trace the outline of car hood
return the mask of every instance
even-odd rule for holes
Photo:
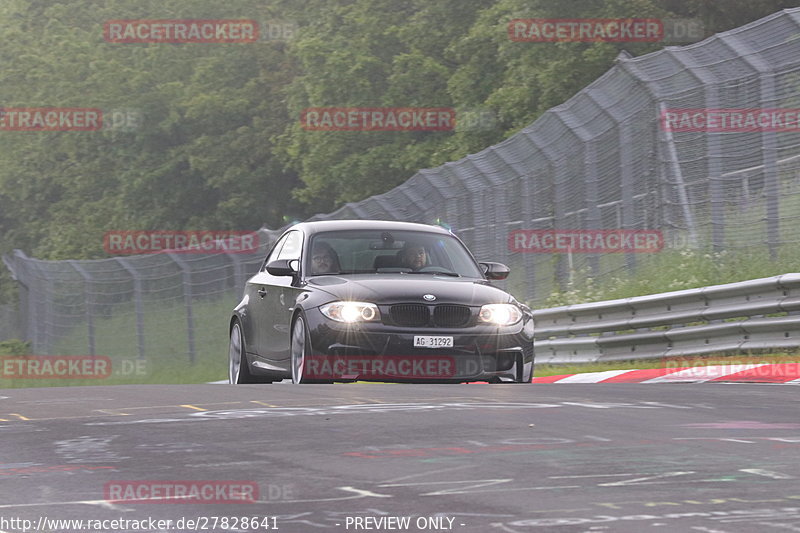
[[[362,301],[378,304],[427,302],[422,295],[431,294],[437,298],[430,303],[453,303],[476,306],[488,303],[504,303],[514,301],[513,297],[503,290],[489,285],[487,281],[469,278],[458,278],[425,274],[369,274],[367,275],[335,276],[319,276],[308,279],[308,284],[316,289],[327,292],[335,299]]]

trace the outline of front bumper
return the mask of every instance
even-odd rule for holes
[[[376,322],[348,324],[331,321],[316,308],[306,311],[306,319],[310,329],[311,347],[306,356],[306,374],[312,379],[396,381],[403,382],[524,381],[532,374],[533,360],[533,318],[526,315],[522,321],[512,326],[475,325],[458,328],[444,328],[426,327],[415,328],[394,326]],[[414,336],[435,336],[452,337],[454,346],[446,348],[414,348]]]

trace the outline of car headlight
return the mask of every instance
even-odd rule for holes
[[[327,304],[320,307],[320,311],[328,318],[335,321],[349,323],[375,321],[380,319],[380,313],[377,306],[371,303],[351,301],[340,301]]]
[[[522,317],[522,312],[518,307],[512,304],[488,304],[481,307],[479,314],[479,319],[481,322],[504,326],[513,325],[520,321]]]

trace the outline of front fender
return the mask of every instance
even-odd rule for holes
[[[248,313],[249,295],[245,294],[243,298],[235,308],[233,309],[229,324],[229,335],[236,320],[238,320],[242,327],[242,332],[246,347],[249,347],[248,341],[253,338],[252,335],[252,322]]]

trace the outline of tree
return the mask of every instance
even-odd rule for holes
[[[272,152],[272,138],[283,130],[287,120],[281,90],[296,74],[283,42],[220,44],[122,44],[103,41],[103,23],[113,19],[244,18],[268,21],[277,17],[257,0],[242,1],[233,9],[213,3],[178,0],[139,2],[80,0],[29,3],[14,0],[0,9],[0,33],[5,44],[0,52],[5,78],[0,88],[0,99],[6,107],[86,107],[103,109],[108,120],[114,110],[134,116],[136,121],[94,132],[0,132],[0,247],[4,253],[17,246],[42,259],[102,257],[102,235],[109,230],[156,229],[256,229],[264,223],[278,227],[287,209],[293,209],[291,190],[298,181],[294,173],[285,171]]]

